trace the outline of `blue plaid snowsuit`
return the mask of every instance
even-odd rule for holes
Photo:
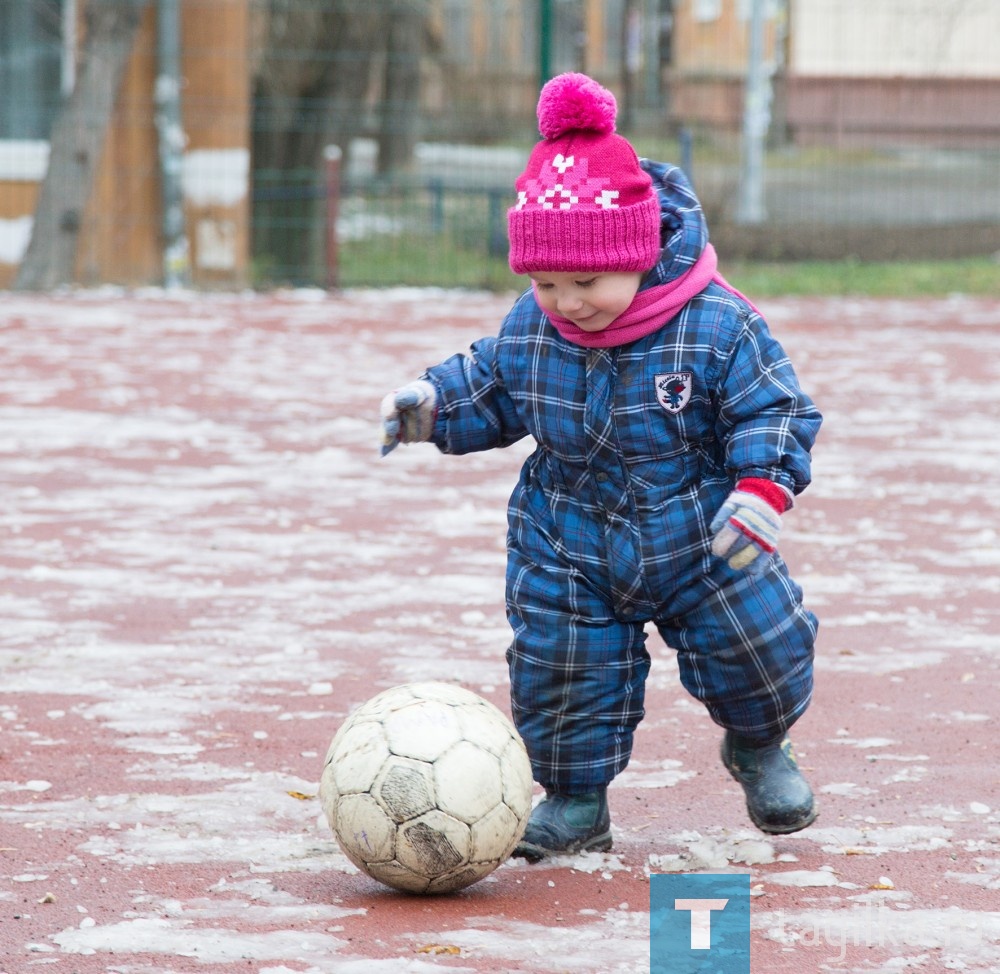
[[[780,735],[803,713],[811,697],[813,648],[817,624],[777,554],[761,577],[732,570],[711,554],[709,524],[740,476],[768,477],[798,494],[810,480],[810,451],[822,418],[799,384],[785,353],[749,304],[714,282],[658,331],[626,346],[588,350],[562,338],[526,291],[492,336],[426,372],[439,391],[439,411],[432,440],[445,453],[458,454],[506,446],[530,434],[538,446],[525,463],[509,503],[507,606],[514,637],[508,652],[513,716],[530,754],[535,778],[545,787],[573,795],[609,783],[628,763],[635,729],[643,715],[644,685],[650,665],[643,627],[650,621],[678,655],[681,681],[720,725],[762,742]],[[661,198],[664,249],[642,287],[671,280],[693,265],[708,241],[700,205],[679,169],[642,160]],[[675,413],[658,401],[656,383],[679,374],[691,381],[688,401]]]

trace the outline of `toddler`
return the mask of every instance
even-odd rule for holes
[[[537,446],[524,464],[508,506],[506,605],[513,636],[508,651],[512,713],[545,796],[535,807],[516,855],[530,859],[612,847],[607,785],[626,767],[644,707],[644,685],[651,663],[644,641],[650,624],[678,654],[680,680],[722,729],[721,761],[744,790],[750,819],[765,833],[790,833],[809,826],[817,814],[812,792],[796,764],[786,732],[810,704],[816,623],[776,549],[783,514],[810,481],[810,452],[822,419],[758,310],[720,277],[699,202],[679,168],[639,159],[630,143],[616,133],[614,95],[587,76],[571,72],[547,82],[538,101],[540,140],[516,184],[517,199],[508,215],[510,268],[531,280],[493,337],[485,337],[386,397],[382,405],[382,453],[401,443],[429,441],[448,454],[500,448],[530,435]]]

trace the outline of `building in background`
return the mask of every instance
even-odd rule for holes
[[[787,123],[794,141],[805,144],[865,145],[873,143],[932,145],[952,148],[996,145],[1000,135],[1000,4],[995,0],[917,0],[902,5],[898,0],[794,0],[790,22]]]
[[[885,146],[911,143],[955,147],[995,144],[1000,136],[1000,62],[996,40],[1000,35],[1000,4],[993,0],[763,0],[766,22],[765,59],[774,87],[773,136],[800,144]],[[752,0],[676,0],[673,11],[672,57],[665,73],[671,122],[721,134],[739,132],[747,54],[747,24]]]

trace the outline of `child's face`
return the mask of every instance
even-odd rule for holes
[[[535,285],[537,300],[543,311],[555,313],[571,321],[583,331],[600,333],[630,306],[637,292],[643,275],[637,272],[533,272],[530,276]]]

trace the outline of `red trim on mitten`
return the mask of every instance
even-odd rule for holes
[[[763,478],[756,478],[748,477],[737,481],[736,489],[756,496],[767,502],[778,514],[782,514],[789,508],[789,500],[788,496],[782,487],[773,481]]]

